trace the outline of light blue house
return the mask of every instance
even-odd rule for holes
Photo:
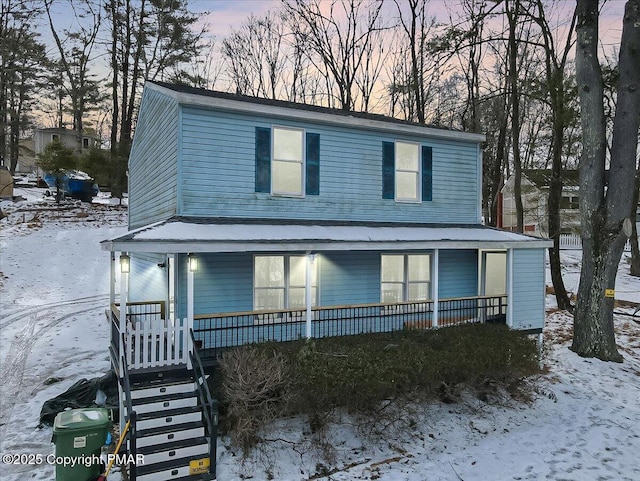
[[[120,304],[115,304],[115,291],[112,287],[112,353],[115,369],[134,372],[190,363],[188,353],[194,350],[206,358],[227,347],[254,342],[445,326],[471,322],[503,322],[513,328],[539,334],[544,324],[545,250],[551,244],[546,240],[490,228],[481,225],[482,135],[435,128],[379,116],[241,96],[155,82],[145,84],[129,165],[129,233],[102,243],[112,254],[113,287],[118,264],[122,267]],[[120,315],[125,304],[127,316]]]

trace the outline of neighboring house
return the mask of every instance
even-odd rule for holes
[[[552,171],[548,169],[524,169],[522,173],[522,181],[523,225],[525,233],[543,237],[549,237],[548,218],[548,197]],[[579,179],[577,170],[565,170],[562,174],[563,188],[560,206],[561,234],[574,234],[579,233],[580,227],[579,204]],[[514,184],[515,176],[511,175],[503,187],[501,193],[501,202],[499,208],[499,227],[508,230],[514,231],[517,226],[516,206],[514,192]]]
[[[247,343],[456,325],[471,322],[502,322],[515,329],[540,334],[545,320],[545,251],[550,241],[482,226],[481,219],[482,135],[439,129],[379,116],[235,95],[148,81],[144,88],[129,164],[129,233],[102,243],[111,254],[111,352],[113,366],[122,381],[124,413],[144,411],[144,428],[137,427],[138,436],[159,461],[157,466],[148,456],[137,470],[138,479],[172,479],[172,473],[188,473],[188,466],[206,466],[215,473],[214,414],[206,411],[199,358],[211,359],[223,349]],[[179,399],[201,396],[185,409],[158,395],[159,380],[130,389],[129,384],[151,372],[174,380],[180,373],[191,372]],[[178,448],[164,437],[150,438],[153,431],[193,440],[191,445],[173,456],[165,453]],[[184,425],[170,429],[170,424],[199,422],[198,434],[184,434]],[[115,303],[115,274],[119,264],[121,272],[120,304]]]
[[[85,135],[79,136],[77,132],[73,130],[62,128],[43,128],[34,130],[35,154],[41,153],[48,144],[54,141],[58,141],[67,147],[72,148],[74,151],[79,152],[100,146],[100,139],[91,135]]]

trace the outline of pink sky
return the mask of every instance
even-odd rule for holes
[[[232,29],[237,27],[252,14],[259,16],[270,10],[277,10],[280,6],[280,0],[189,0],[190,8],[197,12],[210,12],[202,19],[209,27],[210,32],[218,38],[226,36]],[[604,44],[608,45],[619,42],[620,37],[625,0],[607,0],[602,7],[601,18],[601,37]],[[438,20],[444,22],[448,20],[450,11],[455,19],[457,12],[462,11],[459,7],[460,0],[430,0],[428,8],[429,14]],[[565,18],[569,20],[575,6],[575,0],[559,0],[557,10],[559,19]],[[396,6],[392,0],[388,0],[384,10],[389,21],[396,16]]]

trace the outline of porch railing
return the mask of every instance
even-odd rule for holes
[[[169,320],[146,320],[127,326],[125,336],[125,353],[130,369],[139,369],[182,364],[187,364],[188,354],[188,347],[187,343],[189,334],[188,323],[187,319],[173,321]]]
[[[119,304],[114,304],[111,308],[110,324],[111,330],[111,341],[110,350],[113,367],[119,368],[119,363],[120,337],[123,333],[124,353],[128,366],[132,370],[172,365],[189,364],[189,327],[187,319],[167,320],[165,316],[164,301],[149,301],[127,303],[126,316],[123,324],[125,328],[121,334],[121,310]]]
[[[221,349],[247,344],[271,341],[286,342],[306,337],[306,310],[289,309],[274,311],[255,311],[194,316],[194,340],[211,355]],[[352,335],[376,332],[393,332],[408,329],[425,329],[434,327],[434,301],[422,301],[388,304],[383,303],[312,308],[311,338]],[[438,301],[437,327],[443,327],[471,323],[494,322],[506,322],[507,296],[477,296],[466,298],[444,299]]]

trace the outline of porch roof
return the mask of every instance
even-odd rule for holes
[[[407,250],[440,248],[461,249],[546,248],[552,245],[549,240],[478,225],[362,222],[354,221],[317,221],[237,218],[201,218],[177,216],[168,220],[137,229],[119,237],[102,241],[102,249],[114,252],[180,253],[215,252],[254,252],[350,250]]]

